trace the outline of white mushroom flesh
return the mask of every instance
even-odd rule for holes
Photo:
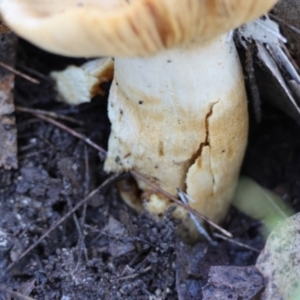
[[[55,80],[56,85],[55,85],[58,95],[57,100],[67,103],[71,105],[77,105],[83,103],[90,102],[91,98],[99,94],[101,95],[105,93],[101,88],[101,83],[111,81],[113,77],[114,64],[112,58],[102,58],[93,60],[86,63],[79,67],[75,66],[70,66],[63,71],[59,71],[51,72],[50,76]]]
[[[111,172],[127,171],[132,169],[142,173],[150,180],[173,195],[177,195],[176,188],[180,188],[196,201],[189,205],[216,222],[220,221],[226,213],[235,187],[246,144],[248,128],[247,105],[243,76],[238,56],[233,41],[228,41],[224,36],[206,45],[193,44],[189,47],[168,50],[149,58],[115,58],[115,75],[110,92],[108,109],[112,126],[107,159],[105,165],[105,170]],[[163,213],[170,203],[142,182],[137,180],[140,189],[144,191],[143,198],[147,199],[143,206],[155,214]]]

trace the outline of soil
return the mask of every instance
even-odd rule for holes
[[[103,170],[103,156],[82,141],[57,127],[29,114],[18,112],[17,117],[19,166],[17,170],[0,170],[0,299],[191,299],[202,299],[201,289],[207,283],[209,267],[214,265],[249,266],[254,264],[259,253],[222,240],[215,246],[200,242],[195,245],[184,245],[176,233],[177,223],[171,219],[169,213],[158,223],[145,214],[138,215],[124,204],[112,182],[90,199],[87,205],[81,207],[49,234],[22,259],[17,259],[23,252],[109,176]],[[267,104],[262,104],[262,121],[258,124],[251,118],[249,145],[241,173],[252,178],[261,185],[276,192],[298,212],[300,208],[300,182],[298,172],[300,168],[300,154],[299,127],[295,122]],[[15,90],[15,105],[46,110],[72,117],[85,125],[65,123],[78,132],[83,133],[106,150],[110,127],[106,111],[107,101],[106,97],[97,97],[90,103],[73,108],[54,101],[55,95],[52,82],[47,76],[50,70],[60,70],[71,63],[80,64],[85,60],[77,60],[51,55],[22,41],[19,45],[17,67],[38,78],[42,82],[37,86],[17,76]],[[261,224],[232,208],[222,226],[232,233],[237,241],[261,250],[265,244],[261,234]]]

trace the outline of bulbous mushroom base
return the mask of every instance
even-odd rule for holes
[[[195,43],[189,47],[166,51],[151,58],[116,58],[115,63],[115,76],[109,96],[109,115],[112,125],[107,158],[105,164],[105,170],[111,172],[135,170],[146,176],[149,180],[176,197],[178,187],[195,200],[189,203],[190,206],[215,222],[220,222],[227,212],[236,183],[247,141],[248,124],[247,103],[243,77],[238,56],[233,42],[226,42],[226,37],[222,37],[212,43],[200,46]],[[144,209],[156,216],[160,216],[173,204],[139,179],[136,179],[139,191],[139,195],[121,187],[121,194],[128,204],[139,211]],[[189,224],[187,212],[178,206],[173,214]],[[193,230],[192,225],[187,225]]]

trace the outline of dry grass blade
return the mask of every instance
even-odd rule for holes
[[[233,239],[228,238],[225,236],[221,235],[217,233],[214,233],[213,235],[214,237],[222,239],[227,241],[233,244],[237,245],[241,247],[255,252],[260,253],[260,250],[237,241]]]
[[[41,110],[39,109],[34,109],[18,106],[16,106],[15,109],[20,112],[25,112],[35,114],[39,114],[43,115],[48,116],[54,119],[59,119],[63,120],[76,124],[83,126],[84,124],[84,122],[77,120],[74,118],[67,116],[55,113],[55,112]]]
[[[183,203],[178,199],[173,196],[166,191],[151,182],[143,176],[143,175],[136,171],[133,170],[129,172],[143,181],[150,186],[155,190],[161,193],[170,199],[174,201],[177,205],[181,206],[191,213],[203,220],[219,231],[223,233],[225,235],[231,238],[232,234],[221,227],[190,207],[187,205]]]
[[[214,245],[216,246],[217,244],[211,237],[207,231],[202,225],[193,213],[189,213],[191,218],[194,223],[196,227],[198,232],[212,245]],[[178,195],[182,202],[187,205],[189,206],[189,201],[194,202],[194,200],[181,190],[177,188]]]
[[[53,79],[46,75],[38,71],[23,64],[19,62],[18,61],[17,66],[20,70],[21,69],[27,73],[31,73],[32,74],[36,77],[37,77],[43,80],[52,84],[54,84]]]
[[[101,147],[95,143],[90,140],[89,138],[82,134],[59,122],[55,120],[54,119],[38,113],[34,111],[31,112],[27,111],[27,112],[32,114],[38,118],[48,122],[67,132],[76,137],[82,140],[103,154],[106,155],[107,152]]]
[[[283,25],[286,26],[298,34],[300,34],[300,29],[284,21],[284,20],[273,14],[269,14],[269,16],[272,16],[270,17]]]
[[[172,195],[158,186],[151,182],[143,175],[137,171],[131,170],[130,172],[133,176],[137,177],[155,190],[161,193],[173,201],[178,205],[184,208],[189,212],[206,222],[216,229],[221,232],[228,237],[231,238],[232,234],[221,227],[200,213],[196,211],[187,205],[183,203]],[[107,151],[89,139],[89,138],[82,134],[77,132],[69,127],[53,119],[43,115],[41,115],[35,112],[30,112],[35,116],[48,122],[69,133],[74,136],[82,140],[106,156]]]
[[[36,84],[40,84],[40,82],[36,79],[32,78],[32,77],[25,74],[19,71],[4,63],[0,61],[0,66],[1,66],[7,70],[15,74],[16,75],[21,77],[31,82],[32,83]]]
[[[145,273],[151,270],[152,268],[153,267],[149,266],[147,267],[143,270],[141,272],[132,274],[118,278],[118,280],[126,280],[134,278],[140,275],[141,274]]]

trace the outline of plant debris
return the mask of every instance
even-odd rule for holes
[[[14,81],[15,76],[6,68],[4,68],[3,64],[9,67],[15,65],[16,47],[17,37],[6,27],[2,24],[0,18],[0,62],[2,65],[0,65],[0,142],[0,167],[3,167],[7,169],[13,168],[17,168],[18,164],[17,155],[17,132],[15,123],[13,93]]]
[[[251,60],[247,54],[245,68],[249,75],[250,91],[258,91],[255,93],[252,92],[252,96],[256,102],[260,96],[271,101],[272,104],[275,105],[299,122],[300,110],[300,77],[299,68],[296,63],[292,58],[286,45],[288,41],[280,31],[279,25],[275,21],[270,19],[268,15],[265,17],[246,24],[236,30],[238,43],[245,48],[248,54],[251,48]],[[259,111],[256,104],[255,109]],[[250,62],[251,68],[248,67]]]

